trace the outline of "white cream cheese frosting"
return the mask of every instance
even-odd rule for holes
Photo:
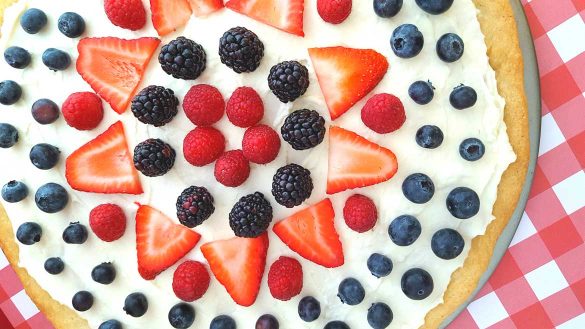
[[[271,313],[278,318],[281,328],[322,328],[330,320],[343,320],[353,329],[369,328],[366,318],[367,310],[373,302],[384,302],[391,307],[395,318],[389,328],[417,328],[423,324],[426,313],[440,303],[452,273],[463,264],[473,238],[482,234],[493,219],[492,211],[501,175],[515,158],[503,119],[504,99],[498,95],[494,70],[489,66],[486,47],[477,17],[477,10],[471,0],[456,0],[449,11],[441,15],[427,15],[412,1],[405,1],[401,12],[391,20],[375,16],[371,1],[354,0],[351,16],[339,26],[324,23],[316,12],[316,0],[307,0],[305,4],[305,38],[293,36],[226,9],[204,18],[193,17],[185,27],[162,39],[162,45],[181,35],[202,45],[207,54],[207,68],[197,81],[176,80],[162,71],[155,55],[149,65],[139,89],[154,84],[173,89],[180,101],[193,84],[206,83],[216,86],[227,99],[238,86],[250,86],[259,92],[265,104],[264,123],[279,129],[288,113],[301,107],[317,110],[328,120],[329,115],[306,48],[340,45],[355,48],[372,48],[389,58],[390,69],[375,90],[334,123],[392,150],[398,158],[399,169],[395,177],[384,183],[331,196],[336,212],[336,226],[343,244],[346,265],[333,269],[327,269],[305,260],[285,246],[271,230],[267,266],[282,255],[294,257],[303,264],[304,284],[302,294],[285,303],[271,297],[264,277],[256,304],[247,308],[236,305],[222,286],[213,278],[207,294],[194,303],[196,318],[192,328],[207,328],[214,317],[223,313],[232,316],[240,328],[251,328],[260,314]],[[18,204],[3,203],[15,230],[23,222],[33,220],[43,227],[42,241],[34,246],[20,246],[20,263],[53,298],[68,306],[77,290],[89,290],[95,297],[94,307],[80,314],[94,328],[107,319],[117,319],[127,328],[171,328],[166,316],[169,310],[178,301],[171,288],[172,274],[178,263],[151,281],[144,281],[137,272],[134,225],[135,202],[151,205],[175,219],[175,200],[182,190],[191,185],[205,186],[214,196],[216,212],[203,224],[194,229],[202,235],[202,241],[185,257],[206,263],[198,248],[204,243],[234,236],[228,224],[228,211],[241,196],[257,191],[263,192],[274,208],[274,223],[301,209],[325,199],[328,139],[312,150],[294,151],[284,140],[278,158],[267,166],[253,165],[250,178],[239,188],[227,188],[215,182],[212,164],[199,169],[188,164],[182,154],[182,139],[194,127],[181,110],[172,122],[161,128],[141,124],[129,110],[118,116],[105,101],[105,117],[99,128],[89,132],[80,132],[70,127],[61,119],[51,125],[41,126],[33,120],[30,111],[33,101],[46,97],[61,105],[71,92],[92,91],[72,66],[63,72],[52,72],[42,64],[41,55],[45,49],[52,47],[67,51],[75,62],[78,39],[68,39],[57,30],[56,22],[62,12],[73,11],[84,17],[87,27],[84,37],[112,36],[130,39],[145,36],[158,36],[149,21],[146,27],[136,33],[111,25],[103,11],[103,1],[47,0],[22,0],[6,10],[0,43],[2,47],[19,46],[28,50],[34,60],[25,70],[17,70],[0,61],[1,80],[14,80],[23,87],[23,97],[14,106],[0,106],[0,121],[12,124],[19,130],[20,140],[15,147],[0,151],[0,183],[21,179],[29,188],[29,197]],[[137,196],[105,195],[77,192],[69,188],[64,176],[64,158],[118,120],[124,123],[130,148],[148,138],[161,138],[177,151],[177,163],[167,175],[155,178],[140,176],[145,193]],[[79,221],[87,226],[89,210],[102,203],[115,203],[123,207],[128,219],[126,234],[117,242],[105,243],[92,234],[84,245],[66,245],[60,236],[69,222]],[[224,31],[236,26],[243,26],[255,32],[265,45],[265,55],[259,68],[253,73],[237,74],[221,63],[217,52],[220,38]],[[298,163],[311,171],[315,189],[306,203],[292,210],[278,205],[270,193],[272,175],[286,163]],[[360,109],[371,95],[382,92],[394,94],[404,102],[407,118],[405,125],[395,133],[379,135],[365,127],[360,118]],[[309,68],[311,80],[306,94],[293,103],[283,104],[270,92],[266,80],[270,67],[284,60],[298,60]],[[378,206],[379,220],[373,231],[359,234],[350,230],[343,221],[342,210],[344,202],[353,192],[370,196]],[[389,41],[392,30],[404,23],[414,23],[424,35],[425,47],[414,59],[400,59],[391,52]],[[445,202],[448,193],[459,185],[471,188],[480,195],[481,209],[477,215],[467,220],[456,219],[447,210]],[[57,182],[69,190],[70,202],[64,211],[54,214],[42,213],[34,204],[34,191],[47,182]],[[465,251],[455,259],[447,261],[437,258],[430,249],[431,236],[438,230],[446,227],[458,230],[466,240]],[[411,300],[402,293],[400,285],[401,274],[413,267],[423,268],[433,276],[434,292],[422,301]],[[414,215],[421,221],[422,235],[409,247],[396,246],[389,238],[386,228],[393,219],[404,214]],[[402,195],[401,186],[405,177],[418,171],[430,176],[437,188],[432,201],[422,205],[413,204]],[[442,62],[435,53],[436,39],[448,32],[458,33],[465,42],[465,55],[453,65]],[[31,146],[43,142],[53,144],[62,151],[60,163],[50,171],[40,171],[31,164],[28,155]],[[365,300],[357,306],[343,305],[336,295],[339,282],[347,277],[354,277],[362,283],[366,292]],[[19,15],[29,7],[41,8],[49,17],[49,24],[37,35],[25,34],[18,22]],[[459,111],[449,105],[449,93],[461,83],[474,87],[478,94],[478,102],[472,109]],[[433,150],[420,148],[415,141],[415,132],[426,123],[440,127],[445,135],[443,145]],[[436,89],[434,100],[427,106],[416,105],[408,96],[408,85],[417,80],[430,80]],[[149,300],[149,311],[141,318],[131,318],[122,309],[125,297],[132,292],[143,292]],[[377,279],[371,275],[366,265],[367,258],[374,251],[392,258],[394,269],[388,277]],[[297,314],[298,301],[309,294],[320,300],[322,311],[320,318],[312,323],[304,323]],[[459,154],[459,144],[468,137],[480,138],[486,146],[485,156],[478,162],[464,161]],[[91,269],[102,262],[112,262],[117,270],[117,279],[111,285],[100,285],[91,279]],[[240,148],[244,129],[232,126],[225,115],[216,126],[226,136],[227,150]],[[47,257],[61,257],[66,264],[64,273],[53,277],[42,268]]]

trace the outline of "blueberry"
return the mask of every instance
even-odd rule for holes
[[[19,181],[12,180],[7,183],[3,186],[1,191],[1,195],[4,200],[9,203],[16,203],[21,201],[25,199],[28,195],[28,187],[23,183]]]
[[[196,314],[194,308],[189,304],[183,302],[173,306],[170,310],[168,314],[168,320],[172,327],[180,329],[185,329],[190,327],[193,323],[195,319]]]
[[[14,68],[19,69],[23,69],[29,65],[31,61],[30,53],[26,50],[20,47],[14,46],[5,49],[4,56],[5,60],[8,64]]]
[[[55,183],[47,183],[39,188],[35,194],[35,201],[38,208],[42,211],[48,213],[55,213],[60,211],[64,209],[68,202],[69,198],[67,191],[60,185]]]
[[[87,240],[88,236],[88,232],[86,227],[80,223],[76,222],[77,223],[70,223],[68,227],[63,231],[62,237],[65,242],[69,244],[83,244]],[[93,278],[93,272],[92,275]]]
[[[367,259],[367,266],[370,271],[372,275],[378,278],[388,276],[391,272],[393,268],[393,264],[391,260],[387,257],[378,253],[374,253]]]
[[[416,81],[409,86],[408,93],[409,95],[414,102],[420,105],[425,105],[431,102],[434,96],[434,88],[430,82],[424,81]]]
[[[412,244],[417,240],[420,235],[422,231],[421,225],[417,218],[409,215],[403,215],[394,219],[389,226],[388,233],[391,239],[396,245],[401,246],[408,246]]]
[[[455,0],[416,0],[417,5],[426,12],[435,15],[441,14],[445,12],[450,8],[454,1]]]
[[[430,274],[426,271],[422,269],[418,268],[414,268],[405,272],[402,277],[401,282],[401,288],[404,294],[409,298],[415,300],[420,300],[424,299],[429,296],[432,292],[434,287],[433,280]]]
[[[42,58],[43,63],[50,69],[54,71],[61,71],[66,69],[71,65],[71,60],[70,55],[63,51],[53,48],[49,48],[43,53]]]
[[[0,83],[0,104],[7,105],[12,105],[16,103],[20,99],[22,95],[22,89],[19,84],[11,80],[6,80],[1,82]]]
[[[9,124],[5,123],[0,123],[0,148],[9,148],[13,146],[17,143],[19,139],[19,135],[17,129],[13,126]]]
[[[403,24],[395,29],[392,35],[390,43],[393,50],[396,56],[403,58],[411,58],[416,56],[420,53],[423,48],[424,44],[424,38],[422,33],[418,29],[415,25],[409,24]]]
[[[41,143],[36,145],[32,147],[29,156],[31,161],[33,165],[39,169],[43,170],[47,170],[53,168],[57,163],[59,159],[60,151],[57,147],[45,143]]]
[[[464,50],[464,43],[462,39],[456,34],[452,33],[448,33],[439,38],[436,48],[437,53],[440,59],[448,63],[452,63],[458,60],[463,56]]]
[[[279,329],[279,323],[278,321],[273,315],[269,314],[265,314],[258,318],[258,319],[255,325],[255,329]]]
[[[345,322],[339,321],[331,321],[325,325],[324,329],[351,329]]]
[[[35,8],[31,8],[26,11],[20,18],[20,24],[25,31],[30,34],[35,34],[39,32],[47,23],[47,18],[46,14],[42,11]]]
[[[58,22],[58,29],[66,36],[70,38],[76,38],[80,36],[84,33],[85,29],[85,22],[83,18],[79,14],[72,12],[65,12],[59,17]]]
[[[92,279],[96,282],[106,285],[110,284],[115,280],[116,276],[116,270],[114,266],[110,263],[103,263],[98,265],[92,270],[91,275]]]
[[[50,124],[56,121],[59,117],[59,108],[57,104],[52,101],[48,99],[40,99],[34,102],[31,109],[32,115],[35,121],[39,123],[44,125],[46,124]]]
[[[32,222],[27,222],[20,225],[17,230],[16,235],[17,240],[21,243],[25,245],[33,245],[41,240],[42,233],[42,229],[40,225],[36,223]]]
[[[455,230],[446,228],[448,229],[442,229],[436,232],[433,236],[431,242],[431,247],[436,256],[443,259],[448,260],[453,259],[460,255],[464,248],[465,242],[462,236]]]
[[[99,329],[121,329],[123,328],[121,323],[119,321],[115,320],[111,319],[113,320],[108,320],[102,323],[98,328]]]
[[[140,293],[132,293],[126,297],[123,310],[129,315],[133,317],[141,317],[147,312],[148,308],[148,302],[144,294]]]
[[[311,296],[306,296],[300,300],[298,307],[298,312],[299,316],[302,320],[306,322],[310,322],[314,321],[320,317],[321,311],[320,302]]]
[[[374,329],[383,329],[389,326],[393,319],[393,313],[388,305],[384,303],[379,302],[373,304],[368,310],[367,316],[367,320],[370,326]]]
[[[337,295],[340,299],[342,303],[353,306],[361,303],[365,297],[365,291],[363,287],[359,281],[354,278],[345,278],[340,284],[338,288],[338,293]]]
[[[72,301],[72,305],[74,309],[80,312],[83,312],[89,310],[93,305],[94,300],[93,296],[90,292],[86,291],[79,291],[73,296]]]
[[[416,136],[416,141],[418,145],[424,148],[431,149],[435,149],[439,147],[442,143],[444,139],[443,133],[439,127],[432,125],[426,125],[418,129]]]
[[[49,274],[56,275],[61,273],[64,269],[64,263],[61,258],[55,257],[51,257],[46,260],[44,264],[44,268]]]
[[[210,329],[236,329],[236,324],[234,320],[230,317],[226,315],[222,315],[215,317],[212,321],[210,325]]]
[[[475,90],[471,87],[463,85],[460,85],[453,90],[450,95],[450,102],[453,107],[459,110],[467,109],[475,105],[477,101],[477,94]]]
[[[461,143],[459,148],[459,152],[462,158],[468,161],[476,161],[480,159],[484,156],[485,152],[485,147],[483,143],[479,139],[475,138],[468,138]]]
[[[433,197],[435,190],[434,184],[431,179],[427,175],[420,173],[412,174],[405,179],[402,185],[402,189],[403,193],[408,200],[414,203],[419,204],[423,204],[429,201]]]
[[[387,18],[393,17],[398,14],[401,9],[403,4],[403,0],[374,0],[373,5],[375,13],[380,17]]]
[[[451,191],[448,196],[446,200],[447,208],[452,215],[457,218],[462,219],[466,219],[470,218],[474,216],[479,212],[480,206],[480,200],[476,192],[466,187],[458,187]]]

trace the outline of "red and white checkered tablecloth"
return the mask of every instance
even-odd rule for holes
[[[540,71],[542,94],[542,131],[541,146],[534,184],[526,210],[518,230],[500,265],[474,302],[450,325],[449,329],[497,328],[502,329],[545,329],[549,328],[570,329],[585,329],[585,101],[585,0],[522,0],[534,38]],[[51,325],[35,306],[23,290],[19,280],[2,253],[0,253],[0,329],[52,329]]]

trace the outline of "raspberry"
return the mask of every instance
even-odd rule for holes
[[[195,261],[186,261],[178,266],[174,273],[173,278],[172,287],[175,294],[178,298],[186,302],[192,302],[202,297],[208,289],[210,282],[210,276],[206,268],[202,263]]]
[[[204,84],[192,86],[185,96],[183,102],[183,108],[186,115],[193,124],[200,126],[209,126],[220,120],[224,113],[225,103],[223,97],[217,88]]]
[[[264,108],[263,101],[255,90],[249,87],[238,87],[233,93],[227,103],[226,112],[229,121],[236,126],[244,128],[250,127],[258,123],[262,118],[264,114]]]
[[[123,211],[119,206],[112,204],[102,204],[91,210],[89,217],[89,223],[92,230],[96,235],[100,239],[107,242],[111,242],[116,240],[123,236],[126,228],[126,217]]]
[[[352,0],[317,0],[317,9],[319,14],[324,21],[333,24],[337,24],[341,23],[350,15],[352,8]]]
[[[287,301],[301,293],[303,285],[303,273],[301,264],[295,259],[288,257],[282,256],[270,266],[268,277],[268,286],[271,293],[274,298],[284,301]]]
[[[114,25],[131,30],[140,30],[146,23],[146,12],[141,0],[104,0],[104,7],[107,17]]]
[[[344,218],[348,227],[354,231],[361,233],[371,230],[375,225],[377,221],[377,209],[373,201],[369,198],[363,195],[355,194],[347,199],[343,211]]]
[[[404,107],[400,99],[393,95],[383,93],[375,95],[367,101],[361,112],[361,117],[364,124],[369,128],[377,133],[384,134],[398,130],[404,124],[406,117]]]
[[[217,160],[224,151],[225,147],[225,139],[220,131],[212,127],[197,127],[186,135],[183,146],[183,152],[186,160],[191,164],[199,167],[207,165]]]
[[[241,185],[248,179],[250,172],[250,166],[248,161],[241,150],[233,150],[225,153],[216,161],[214,174],[217,181],[222,184],[229,187],[236,187]]]
[[[271,127],[264,125],[257,125],[247,129],[244,135],[242,143],[242,148],[244,156],[251,162],[259,164],[266,164],[274,160],[278,155],[281,143],[279,136]]]
[[[62,106],[62,113],[64,118],[68,125],[79,130],[90,130],[96,128],[103,119],[103,108],[101,99],[96,94],[89,92],[78,92],[70,95],[65,101]]]

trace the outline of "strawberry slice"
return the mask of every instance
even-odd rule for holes
[[[188,0],[150,0],[153,26],[160,36],[164,36],[175,31],[177,29],[186,25],[190,18],[192,11]],[[196,2],[202,2],[201,0]]]
[[[348,189],[358,188],[377,184],[388,180],[394,176],[398,168],[397,158],[392,151],[370,141],[355,133],[336,126],[330,126],[329,164],[327,184],[327,193],[332,194],[344,191]]]
[[[291,249],[304,258],[322,266],[329,268],[338,267],[344,265],[344,257],[342,245],[334,225],[335,213],[331,202],[328,198],[316,204],[296,213],[274,225],[273,230],[280,239]]]
[[[201,251],[208,262],[211,270],[215,277],[225,288],[235,302],[240,305],[245,307],[250,306],[254,303],[258,295],[262,279],[265,269],[267,252],[269,244],[268,235],[266,233],[256,238],[244,238],[236,237],[231,239],[211,242],[201,246]]]
[[[304,4],[304,0],[230,0],[224,5],[229,9],[276,28],[289,33],[300,36],[304,36],[303,26]]]
[[[125,111],[141,80],[145,69],[161,40],[154,38],[144,38],[128,40],[111,37],[103,38],[85,38],[79,41],[78,47],[79,55],[76,66],[78,72],[94,91],[107,101],[116,112],[121,114]]]
[[[136,214],[136,245],[138,265],[138,270],[141,276],[146,280],[152,280],[159,274],[177,262],[196,246],[201,237],[198,233],[182,225],[175,223],[168,217],[159,211],[147,205],[141,205]]]
[[[194,15],[199,17],[206,16],[210,14],[223,8],[224,7],[223,0],[189,0],[190,4],[192,10]]]
[[[327,48],[309,48],[309,54],[323,94],[331,115],[331,119],[334,120],[346,112],[354,105],[374,89],[383,78],[389,67],[388,61],[382,54],[370,49],[357,49],[342,47],[329,47]]]
[[[128,149],[123,124],[118,121],[101,134],[72,153],[66,160],[66,169],[65,173],[67,181],[72,188],[79,191],[111,194],[115,193],[134,194],[142,194],[143,190],[138,175],[137,171],[134,166],[132,157]]]

